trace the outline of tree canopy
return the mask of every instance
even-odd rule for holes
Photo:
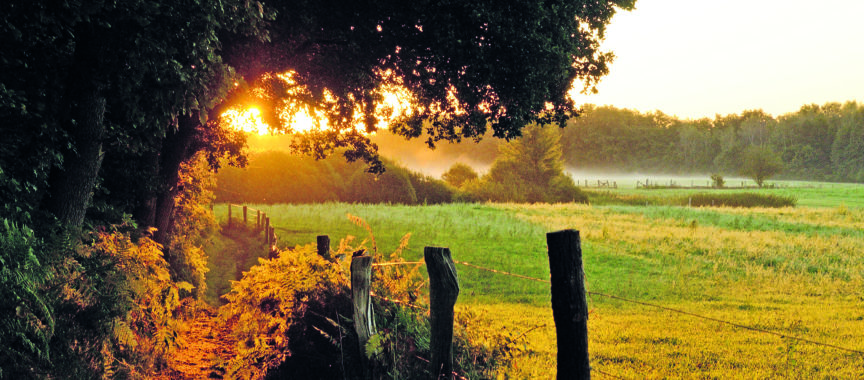
[[[132,213],[141,226],[155,226],[168,235],[180,164],[201,150],[208,152],[212,166],[225,154],[241,164],[243,137],[219,124],[219,116],[230,107],[256,104],[274,129],[288,131],[293,127],[284,114],[299,110],[327,117],[329,128],[308,132],[293,142],[295,150],[321,158],[340,148],[348,160],[362,159],[370,163],[372,172],[381,170],[376,147],[366,134],[379,127],[384,93],[395,91],[413,104],[390,121],[390,129],[397,135],[414,138],[424,133],[430,146],[441,140],[479,139],[490,126],[496,137],[515,138],[525,124],[536,121],[562,123],[575,113],[567,92],[576,81],[589,90],[607,71],[612,55],[598,50],[604,29],[616,10],[632,8],[634,0],[578,1],[411,1],[274,1],[265,3],[245,0],[162,2],[142,1],[55,2],[13,0],[1,4],[0,112],[4,137],[0,149],[0,195],[8,215],[28,223],[36,214],[78,227],[90,207]]]

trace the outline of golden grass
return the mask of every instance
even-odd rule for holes
[[[571,228],[580,229],[584,247],[596,247],[670,266],[670,274],[658,274],[671,291],[643,290],[650,302],[766,330],[864,351],[864,238],[852,236],[808,236],[780,231],[744,231],[684,222],[679,219],[652,219],[641,215],[616,213],[608,209],[581,205],[506,205],[496,206],[515,216],[552,230]],[[592,365],[599,371],[627,378],[852,378],[864,376],[864,355],[852,353],[747,330],[645,306],[635,305],[594,296],[590,302],[589,334]],[[502,302],[502,304],[462,306],[478,312],[483,325],[489,332],[502,331],[524,331],[543,325],[523,335],[529,350],[518,357],[511,372],[501,375],[510,378],[551,378],[555,376],[555,340],[550,308]],[[861,212],[841,209],[769,209],[725,210],[721,212],[768,215],[781,221],[860,229]],[[586,258],[597,253],[585,248]],[[591,291],[592,278],[587,277],[587,285]]]

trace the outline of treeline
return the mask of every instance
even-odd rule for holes
[[[707,174],[740,175],[744,166],[744,153],[754,147],[769,151],[781,160],[783,168],[778,177],[790,179],[864,182],[864,105],[849,102],[804,106],[796,112],[775,117],[759,110],[695,120],[683,120],[658,112],[647,113],[607,106],[586,106],[582,115],[569,121],[561,131],[562,154],[566,166],[579,170],[626,172],[647,172],[677,174]],[[488,138],[478,145],[468,142],[441,145],[435,154],[424,152],[415,155],[423,145],[422,141],[399,141],[383,132],[372,139],[380,145],[383,152],[394,152],[404,162],[421,166],[423,161],[438,160],[450,164],[454,156],[461,161],[482,165],[490,165],[500,142]]]
[[[833,103],[803,106],[799,111],[775,118],[760,110],[696,120],[680,120],[658,112],[645,114],[630,110],[607,107],[588,107],[584,115],[574,120],[561,132],[565,158],[569,165],[580,168],[679,173],[710,173],[739,174],[743,165],[744,152],[751,147],[767,148],[778,156],[783,164],[782,178],[864,182],[864,106],[852,101],[845,104]]]
[[[245,168],[225,167],[217,175],[218,187],[215,192],[217,202],[284,203],[318,203],[330,201],[369,203],[432,204],[452,202],[456,193],[442,181],[410,170],[392,161],[385,160],[386,172],[377,176],[366,172],[367,166],[359,162],[349,163],[340,155],[321,160],[316,160],[307,156],[293,155],[284,151],[265,151],[252,154],[249,159],[249,165]]]
[[[360,163],[348,163],[340,157],[317,160],[304,156],[293,155],[284,151],[263,151],[251,155],[248,167],[243,169],[228,167],[218,172],[216,198],[219,202],[282,203],[318,203],[330,201],[365,203],[426,204],[485,201],[508,202],[586,202],[587,198],[575,185],[572,179],[564,174],[559,132],[556,128],[531,125],[524,128],[523,137],[499,146],[489,172],[482,176],[465,164],[455,164],[443,176],[443,181],[408,169],[392,160],[384,159],[386,170],[382,175],[372,175],[366,171],[367,166]]]

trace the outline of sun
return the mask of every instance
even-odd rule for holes
[[[264,135],[269,133],[269,127],[261,118],[261,111],[256,107],[250,107],[245,109],[237,108],[230,109],[221,115],[224,120],[230,125],[232,129],[239,130],[249,133],[256,133],[259,135]]]
[[[296,101],[286,100],[277,111],[278,126],[270,126],[262,120],[262,111],[255,105],[239,104],[221,114],[223,120],[230,128],[248,133],[254,133],[260,135],[279,133],[296,133],[301,134],[329,129],[331,126],[325,111]],[[398,80],[382,86],[376,92],[382,97],[375,106],[373,111],[378,122],[373,129],[388,129],[391,123],[409,117],[414,113],[413,104],[413,96]],[[290,87],[289,95],[296,95],[304,91],[305,87],[296,85],[292,71],[277,75],[282,80]],[[356,129],[366,134],[365,117],[362,111],[358,109],[352,121]],[[325,97],[323,102],[320,106],[326,109],[335,105],[336,99],[325,89]],[[389,78],[392,74],[386,72],[381,75]]]

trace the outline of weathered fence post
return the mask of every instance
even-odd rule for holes
[[[228,208],[228,227],[230,230],[232,223],[231,205],[229,202],[227,206]]]
[[[371,287],[371,282],[372,256],[368,256],[363,255],[353,257],[350,267],[351,275],[351,283],[353,310],[353,314],[355,329],[358,337],[361,360],[363,364],[364,377],[368,379],[372,378],[373,372],[366,360],[365,347],[370,337],[376,333],[376,329],[370,295]]]
[[[247,215],[247,207],[248,206],[244,205],[242,211],[243,209],[243,223],[244,227],[246,226],[248,222]]]
[[[424,247],[424,257],[429,277],[430,317],[430,330],[431,335],[430,344],[431,357],[430,364],[430,371],[438,379],[443,378],[452,379],[452,347],[454,308],[459,292],[458,278],[449,248],[431,247]]]
[[[256,230],[262,229],[261,228],[261,211],[259,210],[255,210],[257,211],[256,222]]]
[[[320,235],[316,237],[317,245],[317,251],[318,255],[329,261],[331,260],[330,251],[330,240],[328,235]],[[352,264],[353,266],[353,259]]]
[[[579,232],[574,229],[547,233],[547,240],[551,277],[551,299],[555,324],[558,350],[557,357],[557,379],[590,379],[590,369],[588,351],[587,325],[588,311],[584,283],[584,277]]]
[[[270,228],[270,219],[269,217],[265,215],[264,218],[264,229],[265,241],[268,247],[269,247],[270,243],[270,238],[269,234]]]

